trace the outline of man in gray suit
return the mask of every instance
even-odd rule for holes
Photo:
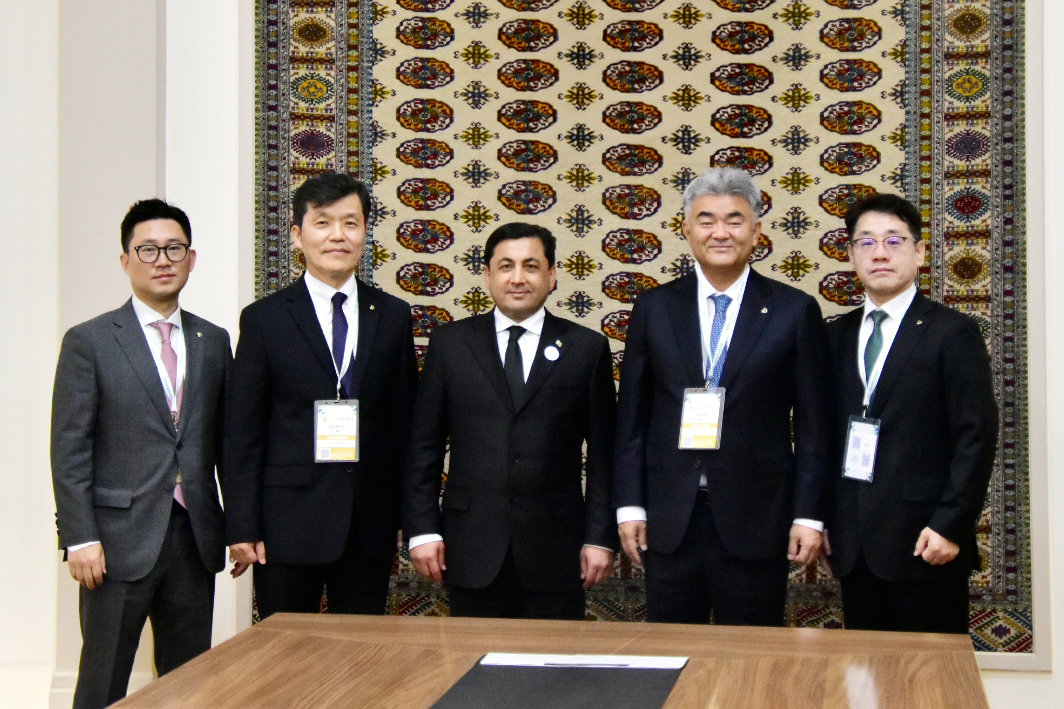
[[[70,573],[79,583],[83,645],[74,708],[104,707],[124,697],[145,619],[152,621],[155,665],[160,676],[210,648],[215,574],[224,568],[223,519],[214,472],[220,458],[223,391],[232,356],[227,331],[179,308],[178,297],[195,264],[189,220],[183,211],[156,198],[134,203],[121,224],[121,264],[131,281],[133,297],[118,309],[71,328],[64,337],[56,373],[52,410],[51,456],[60,548],[66,549]]]

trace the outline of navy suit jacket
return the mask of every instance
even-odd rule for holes
[[[314,401],[335,399],[336,377],[333,361],[303,278],[294,284],[245,308],[240,317],[240,332],[228,394],[226,462],[233,474],[223,479],[227,543],[265,541],[267,561],[290,564],[326,564],[341,557],[354,516],[360,542],[366,555],[378,557],[395,553],[399,516],[401,462],[406,446],[417,376],[410,309],[404,301],[358,282],[358,339],[354,362],[354,390],[347,395],[360,401],[360,461],[355,463],[314,463]]]
[[[751,270],[719,384],[726,390],[719,450],[680,450],[678,444],[684,389],[705,386],[695,275],[690,274],[639,295],[628,326],[620,386],[614,498],[615,507],[640,506],[647,510],[648,547],[663,554],[675,551],[683,540],[696,500],[701,474],[706,475],[713,517],[723,546],[739,558],[764,559],[786,554],[790,526],[795,518],[824,519],[827,477],[832,466],[832,398],[827,338],[816,299],[790,286],[768,279]]]
[[[902,320],[885,362],[866,416],[881,420],[873,480],[869,483],[839,477],[835,478],[833,514],[828,521],[833,552],[832,567],[837,576],[848,576],[862,552],[872,573],[888,581],[931,579],[953,573],[967,574],[978,565],[975,531],[993,469],[998,435],[998,415],[988,354],[980,330],[972,318],[917,294]],[[849,416],[862,414],[864,390],[857,364],[858,338],[864,309],[858,308],[828,324],[837,386],[839,419],[836,429],[839,448],[844,447]],[[923,527],[928,527],[961,546],[959,557],[946,565],[932,566],[912,554]],[[841,471],[841,457],[835,467]]]

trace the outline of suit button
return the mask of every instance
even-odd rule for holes
[[[520,462],[520,458],[518,456],[514,456],[511,460],[512,463],[516,464]]]
[[[512,496],[510,497],[510,501],[512,504],[516,504],[518,500],[518,497],[516,496]]]
[[[701,467],[702,463],[701,459],[696,459],[693,463],[693,468],[697,468]]]
[[[344,470],[348,473],[353,473],[353,467],[348,467]]]

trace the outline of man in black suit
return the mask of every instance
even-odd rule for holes
[[[496,305],[495,311],[442,326],[434,332],[425,360],[404,484],[404,525],[414,566],[424,577],[449,581],[452,616],[582,619],[585,605],[583,592],[607,577],[612,568],[616,537],[609,498],[615,414],[612,362],[607,341],[601,334],[549,314],[543,305],[556,284],[555,238],[540,226],[516,223],[501,226],[488,238],[485,249],[487,285]],[[448,438],[451,456],[440,510],[440,490]],[[582,446],[587,453],[585,494],[581,480]]]
[[[306,272],[296,283],[243,309],[228,401],[226,461],[232,473],[222,482],[226,508],[226,534],[238,562],[254,565],[256,597],[262,618],[277,612],[316,612],[325,585],[331,612],[383,614],[390,571],[397,544],[401,466],[417,375],[410,310],[406,303],[358,281],[355,275],[365,246],[369,196],[364,185],[348,175],[328,173],[309,178],[294,192],[292,240],[305,256]],[[344,448],[335,448],[327,435],[350,439]],[[341,429],[325,433],[337,420],[345,422]]]
[[[52,409],[51,457],[60,547],[66,550],[70,573],[79,583],[83,645],[73,707],[83,709],[105,706],[124,698],[145,619],[152,620],[155,667],[161,676],[210,648],[215,576],[224,567],[223,516],[217,493],[215,470],[221,458],[221,430],[225,380],[232,360],[228,332],[179,307],[179,295],[196,263],[189,220],[183,211],[156,198],[134,203],[121,224],[121,263],[132,284],[133,297],[118,309],[71,328],[64,337],[56,373]]]
[[[707,622],[711,609],[718,624],[777,625],[783,624],[789,559],[806,565],[818,558],[831,449],[828,350],[820,309],[812,296],[764,277],[748,266],[760,229],[760,192],[746,173],[733,169],[710,169],[685,189],[683,230],[697,262],[695,272],[639,295],[628,326],[620,386],[614,498],[622,543],[628,556],[646,566],[648,618],[660,622]],[[712,434],[686,436],[699,428]]]
[[[836,479],[834,511],[829,525],[832,566],[840,581],[847,628],[936,632],[968,633],[968,575],[979,563],[975,531],[994,464],[998,425],[989,358],[978,325],[969,317],[924,297],[913,283],[926,256],[919,211],[899,196],[881,193],[854,206],[846,216],[850,259],[865,288],[866,304],[828,324],[837,382],[840,443],[844,443],[843,474]]]

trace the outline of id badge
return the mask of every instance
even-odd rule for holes
[[[873,477],[876,452],[881,423],[879,419],[871,419],[855,416],[850,416],[849,421],[843,467],[843,477],[864,482],[872,482]]]
[[[725,394],[725,388],[689,388],[684,390],[684,396],[678,447],[682,449],[719,449],[721,438],[722,416]]]
[[[359,403],[357,399],[348,400],[315,400],[315,462],[357,462],[359,458]]]

